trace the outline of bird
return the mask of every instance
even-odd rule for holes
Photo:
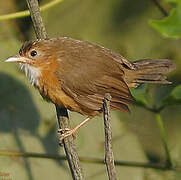
[[[154,60],[150,59],[144,59],[131,62],[121,55],[99,45],[85,41],[78,40],[67,37],[57,37],[59,38],[42,39],[25,42],[20,49],[19,53],[6,59],[5,62],[16,62],[20,64],[20,68],[23,70],[33,86],[38,89],[42,97],[61,108],[65,108],[71,111],[77,112],[87,117],[86,119],[73,129],[60,129],[59,132],[62,132],[61,140],[75,133],[78,129],[89,121],[89,120],[98,115],[104,110],[102,106],[105,93],[108,93],[112,96],[110,106],[112,110],[118,110],[124,112],[129,112],[129,106],[133,103],[134,99],[130,92],[130,88],[135,88],[144,83],[163,84],[168,84],[172,83],[167,80],[166,74],[176,69],[176,65],[171,60],[165,59]]]

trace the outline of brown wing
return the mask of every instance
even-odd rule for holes
[[[100,111],[102,108],[102,104],[105,93],[110,93],[112,97],[111,104],[111,108],[120,110],[124,111],[128,111],[128,105],[132,99],[128,87],[123,79],[124,71],[121,69],[123,64],[128,68],[134,68],[134,66],[126,60],[127,64],[124,63],[121,56],[99,46],[85,42],[67,39],[67,41],[63,41],[63,44],[59,41],[61,48],[61,53],[58,58],[60,59],[60,67],[57,71],[57,75],[61,81],[62,85],[62,89],[78,103],[84,112],[86,108],[91,111]]]

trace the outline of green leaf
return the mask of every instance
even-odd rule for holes
[[[181,99],[181,85],[179,85],[173,89],[170,95],[176,99]]]
[[[166,2],[177,6],[177,7],[181,5],[181,0],[165,0]]]
[[[146,90],[147,92],[147,86],[144,85],[140,86],[141,87],[135,89],[131,89],[131,93],[133,97],[134,97],[136,101],[135,100],[135,105],[142,106],[142,107],[147,105],[146,92],[147,94]]]
[[[168,17],[167,17],[162,20],[151,20],[150,23],[152,26],[153,27],[163,35],[167,37],[174,38],[180,38],[181,36],[181,8],[178,7],[178,8],[173,9]]]
[[[178,86],[174,88],[170,94],[165,98],[163,102],[164,102],[164,104],[168,105],[181,104],[181,85],[178,85]]]

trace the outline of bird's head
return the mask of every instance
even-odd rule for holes
[[[37,85],[38,81],[37,79],[41,74],[42,69],[45,68],[49,67],[52,61],[52,59],[56,59],[54,56],[54,50],[55,50],[53,41],[51,40],[36,40],[38,41],[33,41],[25,42],[20,49],[18,54],[12,56],[5,60],[5,62],[16,62],[20,64],[20,68],[24,70],[26,75],[28,76],[32,85]]]
[[[12,56],[5,60],[5,62],[16,62],[22,64],[27,64],[36,67],[40,67],[38,66],[44,65],[49,62],[52,58],[52,50],[53,48],[51,44],[54,44],[49,40],[39,40],[35,41],[29,41],[24,43],[20,49],[18,54]]]

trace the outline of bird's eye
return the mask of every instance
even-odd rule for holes
[[[30,55],[33,57],[37,55],[37,51],[33,50],[34,51],[31,51]]]
[[[20,56],[22,53],[22,49],[20,49],[19,52]]]

